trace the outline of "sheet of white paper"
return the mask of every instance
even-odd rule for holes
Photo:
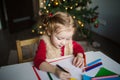
[[[81,69],[76,67],[72,65],[72,61],[73,57],[69,57],[67,58],[66,58],[54,61],[51,63],[49,64],[57,65],[55,64],[59,64],[61,67],[69,69],[70,72],[72,76],[71,77],[78,79],[76,80],[81,80],[81,73],[82,75],[81,71],[83,71]],[[41,79],[42,80],[49,80],[49,78],[46,72],[39,70],[35,69],[40,77]],[[61,80],[57,78],[54,74],[50,73],[51,77],[52,75],[53,80]]]
[[[69,57],[69,58],[64,59],[54,62],[53,62],[50,64],[56,65],[57,64],[64,68],[68,69],[71,74],[71,77],[78,79],[76,80],[81,80],[82,69],[78,68],[73,65],[72,66],[72,61],[73,57]],[[59,80],[55,75],[51,74],[54,79],[55,80]]]

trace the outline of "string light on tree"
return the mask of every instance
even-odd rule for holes
[[[59,5],[58,0],[55,0],[54,2],[54,6],[58,6]]]
[[[73,7],[70,7],[70,9],[73,9]]]

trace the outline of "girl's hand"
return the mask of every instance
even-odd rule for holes
[[[55,75],[59,78],[61,79],[59,80],[70,80],[71,75],[69,74],[71,73],[67,73],[63,71],[57,67],[56,66]],[[65,69],[65,70],[69,72],[69,71]]]
[[[82,53],[78,53],[76,57],[74,57],[73,62],[72,62],[74,66],[79,67],[83,67],[84,65],[84,61],[83,54]]]

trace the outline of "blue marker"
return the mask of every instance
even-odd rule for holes
[[[101,62],[101,59],[97,59],[97,60],[91,62],[86,65],[89,66],[90,66],[95,64],[99,62],[100,60]]]

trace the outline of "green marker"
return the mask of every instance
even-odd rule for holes
[[[51,80],[53,80],[52,77],[49,72],[47,72],[48,76],[50,79]]]

